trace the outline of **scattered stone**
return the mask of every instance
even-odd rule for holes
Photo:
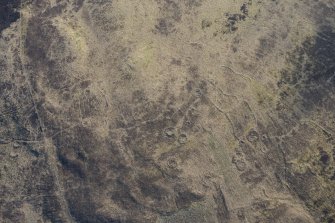
[[[20,144],[16,142],[14,142],[13,145],[14,148],[19,148],[20,146]]]
[[[168,163],[168,167],[172,169],[176,169],[177,167],[177,161],[174,159],[169,159],[167,165]]]
[[[239,157],[234,156],[232,160],[232,163],[234,163],[238,171],[244,171],[246,168],[246,163]]]
[[[327,152],[323,150],[321,150],[320,153],[320,161],[321,161],[323,165],[329,165],[330,158]]]
[[[179,139],[178,140],[180,144],[185,144],[187,141],[187,135],[185,134],[180,134]]]
[[[331,178],[330,179],[334,181],[335,181],[335,170]]]
[[[258,131],[252,130],[251,130],[246,137],[248,138],[246,139],[250,142],[254,142],[258,140],[259,136],[260,135],[256,132]]]
[[[172,128],[167,128],[165,131],[165,136],[169,138],[174,138],[175,136],[175,130]]]
[[[17,155],[19,154],[12,152],[9,154],[11,158],[15,158],[19,156]]]
[[[249,4],[245,3],[241,6],[240,10],[244,15],[248,15],[249,10],[248,9],[248,5]]]
[[[202,29],[204,29],[210,27],[212,24],[212,22],[207,20],[202,20]]]
[[[6,140],[2,139],[0,139],[0,144],[7,144],[8,142]]]

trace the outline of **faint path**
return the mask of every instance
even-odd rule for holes
[[[35,99],[34,98],[34,94],[33,89],[29,80],[29,77],[25,71],[26,65],[25,57],[26,53],[25,52],[24,35],[25,31],[23,30],[24,26],[25,18],[22,12],[23,7],[23,3],[21,1],[20,20],[20,44],[19,48],[20,52],[21,68],[21,75],[25,77],[26,82],[33,105],[34,110],[37,115],[39,124],[41,129],[43,138],[41,142],[45,148],[46,156],[46,160],[50,167],[50,171],[53,177],[55,185],[55,193],[61,206],[60,214],[63,219],[67,222],[75,222],[69,211],[68,205],[66,199],[65,200],[64,188],[61,181],[59,172],[57,164],[58,164],[56,157],[57,157],[56,147],[47,138],[45,134],[45,127],[40,117],[39,112],[37,108]]]

